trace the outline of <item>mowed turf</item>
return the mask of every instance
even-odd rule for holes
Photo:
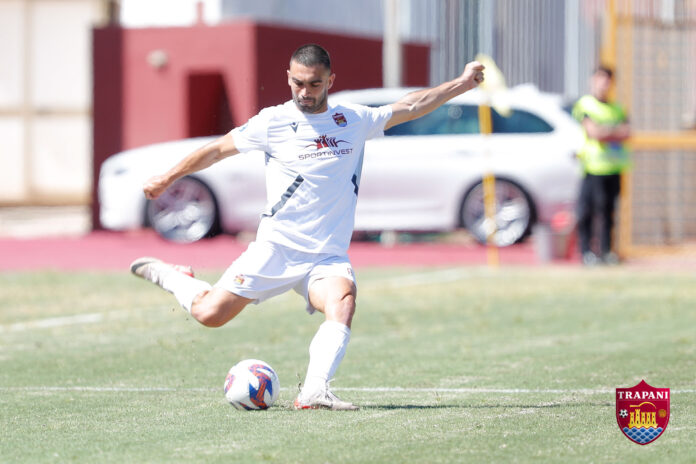
[[[205,329],[183,312],[170,295],[125,273],[3,273],[0,281],[0,462],[164,462],[394,463],[485,462],[693,462],[696,451],[696,284],[688,273],[661,274],[627,269],[511,268],[360,270],[358,305],[349,351],[332,385],[340,396],[363,406],[359,412],[295,411],[290,406],[306,368],[308,345],[323,317],[306,315],[302,298],[292,293],[246,309],[237,319],[220,329]],[[636,385],[642,378],[653,386],[672,388],[671,417],[665,433],[651,445],[639,446],[626,439],[616,425],[614,388]],[[237,412],[225,402],[221,388],[228,368],[245,357],[264,359],[276,369],[283,387],[278,403],[268,411]],[[206,273],[202,277],[215,280],[218,273]]]

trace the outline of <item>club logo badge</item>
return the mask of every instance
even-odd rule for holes
[[[314,140],[314,144],[310,144],[309,146],[316,147],[316,149],[329,148],[338,148],[341,143],[349,143],[344,140],[338,140],[334,137],[328,137],[325,135],[323,135],[318,138]]]
[[[343,113],[334,113],[332,116],[336,124],[340,127],[344,127],[347,125],[347,121]]]
[[[670,413],[670,388],[656,388],[651,386],[643,380],[632,388],[616,388],[616,415],[619,428],[628,439],[640,445],[646,445],[656,440],[665,430],[669,421]]]

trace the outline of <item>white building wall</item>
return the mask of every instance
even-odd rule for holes
[[[103,20],[106,12],[105,0],[0,0],[0,205],[21,204],[87,203],[90,197],[91,185],[91,28]]]
[[[22,75],[24,49],[21,0],[9,0],[0,2],[0,200],[16,199],[21,198],[24,192],[24,144],[21,109],[24,89]]]

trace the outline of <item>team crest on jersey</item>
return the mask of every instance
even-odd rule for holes
[[[291,125],[290,126],[294,132],[297,132],[297,130],[299,123],[297,122],[293,122],[289,124]]]
[[[640,445],[646,445],[656,440],[665,430],[669,421],[670,413],[670,388],[656,388],[651,386],[643,380],[632,388],[616,388],[616,415],[619,428],[628,439]]]
[[[343,113],[334,113],[332,116],[334,121],[339,127],[343,127],[347,126],[347,121]]]
[[[241,274],[240,274],[236,276],[234,280],[235,284],[239,285],[243,285],[245,280],[245,276]]]

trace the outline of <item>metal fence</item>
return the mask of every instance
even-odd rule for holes
[[[632,202],[631,226],[632,232],[629,245],[633,247],[660,247],[686,244],[696,238],[696,150],[659,150],[639,149],[634,152],[634,167],[631,177],[632,198],[626,200]]]
[[[604,0],[350,0],[326,0],[319,2],[312,0],[260,0],[254,3],[243,0],[221,0],[223,19],[247,18],[310,28],[378,37],[384,35],[385,13],[387,4],[395,1],[401,40],[427,43],[431,46],[430,83],[434,85],[454,77],[461,72],[465,64],[479,53],[485,53],[493,57],[505,74],[509,84],[535,83],[541,90],[562,94],[569,98],[576,97],[587,90],[586,81],[599,56],[601,22],[604,14]]]
[[[422,23],[430,25],[422,36],[431,40],[433,52],[431,76],[432,84],[451,78],[479,51],[491,55],[503,72],[509,85],[532,82],[542,90],[562,94],[569,103],[588,91],[588,78],[599,62],[614,67],[617,76],[616,99],[628,108],[634,133],[631,143],[633,151],[633,170],[624,178],[618,230],[620,251],[625,255],[636,255],[648,252],[683,249],[696,241],[696,85],[696,3],[692,0],[525,0],[492,0],[481,2],[462,0],[448,0],[440,2],[412,2]]]
[[[686,0],[636,1],[619,0],[606,2],[608,29],[604,45],[604,57],[617,68],[617,96],[629,109],[634,135],[631,140],[633,152],[633,170],[623,179],[622,206],[619,224],[621,252],[630,255],[669,251],[692,252],[696,238],[696,81],[693,77],[696,70],[696,2]]]

